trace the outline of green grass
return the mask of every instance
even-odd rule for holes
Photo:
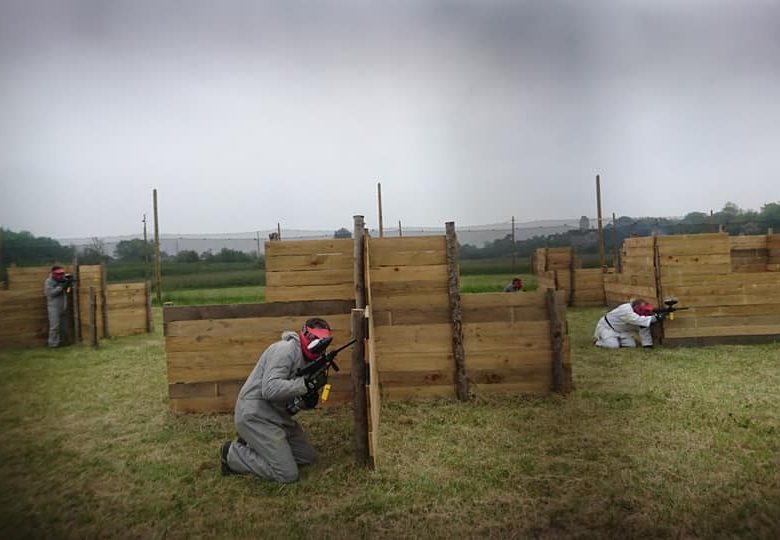
[[[568,396],[476,398],[468,403],[436,400],[413,403],[385,403],[382,408],[380,469],[371,473],[352,464],[351,411],[345,407],[302,413],[299,418],[321,456],[317,464],[303,469],[299,483],[283,486],[249,478],[219,476],[217,446],[234,435],[231,415],[181,416],[168,412],[164,354],[160,334],[107,340],[96,350],[84,348],[0,352],[0,486],[0,536],[5,537],[193,537],[328,538],[725,537],[773,538],[780,527],[780,345],[605,351],[590,346],[592,327],[601,309],[582,309],[569,312],[575,391]]]
[[[263,302],[265,297],[264,291],[265,287],[257,286],[250,286],[248,287],[224,287],[205,289],[195,289],[173,290],[169,292],[164,292],[162,296],[163,302],[172,302],[176,305],[226,304],[241,303],[254,303]]]

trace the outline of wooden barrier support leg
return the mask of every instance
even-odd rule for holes
[[[107,272],[105,263],[101,263],[100,268],[100,288],[101,308],[101,312],[103,332],[103,338],[110,338],[107,295]]]
[[[98,347],[97,316],[97,308],[96,291],[94,286],[89,286],[89,337],[90,345],[94,347]]]
[[[553,391],[562,394],[565,390],[565,376],[563,366],[563,326],[557,304],[555,290],[548,288],[545,293],[547,309],[551,327],[552,363],[552,369]]]
[[[146,322],[146,332],[151,334],[154,330],[154,326],[152,308],[152,304],[151,285],[150,281],[146,281],[144,291],[145,289],[145,300]]]
[[[469,385],[465,368],[465,353],[463,343],[462,319],[459,288],[458,261],[458,254],[457,241],[454,222],[446,222],[446,253],[448,269],[448,284],[449,302],[452,327],[452,347],[455,364],[455,377],[458,400],[465,401],[469,400]]]
[[[352,338],[357,340],[352,349],[351,377],[353,390],[353,404],[356,460],[360,466],[369,466],[371,462],[369,450],[368,432],[369,428],[367,401],[365,347],[365,309],[352,309],[351,316],[351,326]]]

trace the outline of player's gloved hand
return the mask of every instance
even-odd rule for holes
[[[327,382],[327,376],[326,369],[321,369],[313,373],[304,376],[304,380],[306,387],[310,392],[318,390],[324,386]]]
[[[303,396],[304,406],[305,409],[311,409],[315,408],[318,403],[319,399],[319,393],[316,391],[312,391]]]

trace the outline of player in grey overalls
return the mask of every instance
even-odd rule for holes
[[[49,326],[48,341],[48,346],[52,348],[58,347],[63,344],[66,326],[65,319],[65,315],[67,307],[67,296],[66,292],[71,283],[66,277],[65,269],[60,266],[53,266],[50,275],[44,282],[44,293],[46,297]]]
[[[221,467],[222,474],[253,474],[265,479],[283,483],[295,482],[299,475],[298,465],[311,464],[317,455],[306,439],[300,426],[288,411],[288,406],[295,398],[307,395],[314,399],[306,405],[312,408],[316,405],[318,396],[317,392],[328,380],[324,372],[305,377],[296,375],[297,370],[320,356],[316,346],[318,340],[332,335],[328,322],[321,319],[309,319],[300,332],[287,331],[282,333],[281,340],[271,345],[265,350],[240,391],[236,404],[234,418],[239,440],[225,442],[220,449]]]

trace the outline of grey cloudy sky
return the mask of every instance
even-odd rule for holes
[[[137,233],[142,213],[151,213],[151,188],[159,189],[162,228],[167,233],[228,232],[268,229],[280,221],[286,227],[331,229],[350,224],[353,213],[365,213],[370,226],[376,226],[375,180],[382,180],[386,222],[436,226],[453,219],[460,225],[578,216],[595,214],[594,175],[601,173],[606,214],[670,216],[721,208],[727,200],[749,209],[780,198],[780,2],[685,0],[532,2],[484,1],[138,1],[3,1],[0,9],[0,226],[60,237]]]

